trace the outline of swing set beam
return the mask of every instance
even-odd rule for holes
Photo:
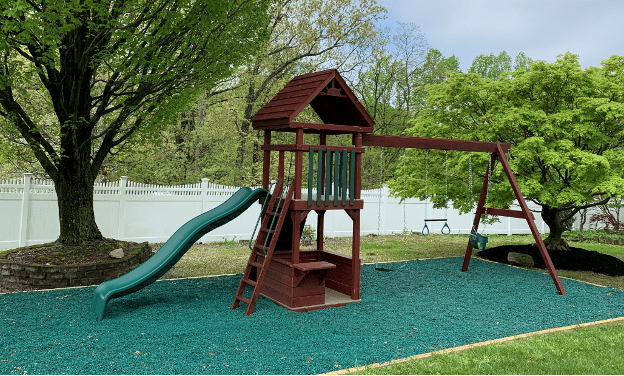
[[[567,295],[553,265],[552,261],[534,222],[534,217],[527,205],[521,192],[514,175],[508,163],[506,156],[512,146],[508,143],[486,142],[430,138],[364,134],[362,138],[362,146],[374,146],[408,148],[463,151],[476,152],[487,152],[491,154],[491,161],[488,165],[485,177],[489,174],[490,166],[494,166],[494,162],[498,159],[522,210],[514,210],[495,208],[485,208],[485,203],[488,187],[488,179],[484,179],[483,187],[480,196],[472,229],[478,228],[482,214],[487,214],[525,219],[528,224],[547,269],[560,295]],[[473,248],[469,239],[461,271],[467,271]]]
[[[485,142],[448,139],[399,136],[367,134],[363,134],[362,139],[364,146],[378,146],[423,149],[448,150],[479,152],[487,152],[492,153],[497,152],[499,144],[504,151],[509,151],[511,146],[509,143]]]

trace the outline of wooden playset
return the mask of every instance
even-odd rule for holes
[[[257,237],[231,309],[237,308],[241,302],[247,304],[247,316],[253,312],[257,299],[261,295],[290,310],[303,311],[339,306],[360,301],[360,212],[363,208],[363,201],[360,197],[363,146],[374,146],[482,152],[490,153],[491,161],[486,172],[487,177],[495,161],[499,160],[522,210],[485,208],[485,200],[489,181],[485,178],[475,215],[473,230],[478,228],[482,214],[522,218],[527,221],[545,263],[559,294],[565,296],[565,292],[528,208],[506,159],[511,144],[501,143],[380,135],[373,134],[374,122],[338,72],[333,69],[295,77],[252,118],[253,129],[264,131],[263,158],[263,189],[270,189],[271,153],[278,152],[277,181],[272,194],[265,202]],[[327,210],[344,210],[352,221],[352,247],[351,258],[324,249],[323,238],[324,215]],[[316,244],[314,249],[301,249],[301,237],[308,214],[314,210],[317,214]],[[322,124],[294,121],[298,114],[309,104],[323,122]],[[462,271],[467,270],[474,245],[483,244],[483,237],[474,231],[467,245]],[[327,146],[327,135],[350,134],[353,146]],[[273,132],[294,132],[294,144],[272,144]],[[294,153],[294,177],[291,182],[285,182],[285,152]],[[319,145],[304,144],[304,134],[318,134]],[[251,286],[253,292],[249,299],[244,296],[245,286]],[[307,176],[303,176],[303,165],[307,160],[308,166]]]

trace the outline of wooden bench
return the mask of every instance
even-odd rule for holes
[[[314,262],[308,262],[295,264],[291,265],[296,269],[304,272],[308,272],[314,270],[323,270],[332,269],[336,268],[336,265],[325,261],[316,261]]]

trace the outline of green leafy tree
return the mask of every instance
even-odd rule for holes
[[[474,60],[468,72],[477,74],[483,78],[488,78],[496,81],[502,73],[512,71],[512,58],[503,50],[497,57],[493,54],[485,55],[482,54],[477,56]]]
[[[569,249],[561,236],[566,222],[582,209],[607,203],[611,197],[622,197],[624,190],[624,174],[622,168],[624,140],[624,57],[614,56],[602,62],[602,68],[581,69],[577,55],[567,53],[551,64],[541,61],[533,62],[528,70],[523,69],[495,81],[475,74],[454,74],[442,84],[429,86],[428,108],[415,122],[410,134],[420,136],[483,141],[507,142],[512,145],[508,158],[521,190],[526,198],[541,206],[541,217],[551,230],[545,242],[550,249]],[[475,173],[475,181],[483,179],[488,157],[484,153],[432,152],[429,159],[428,194],[438,206],[445,206],[451,199],[454,206],[466,213],[473,208],[482,184],[475,183],[472,191],[468,190],[470,162]],[[410,154],[407,196],[425,198],[425,151],[414,151]],[[514,198],[510,185],[498,165],[492,178],[493,184],[488,196],[488,205],[494,207],[510,207]],[[401,178],[389,184],[400,195],[403,187]],[[447,196],[445,186],[447,175],[449,183]],[[448,175],[444,167],[448,155]]]
[[[414,76],[414,92],[412,98],[412,106],[413,112],[416,116],[425,108],[428,95],[427,86],[434,84],[441,84],[453,73],[461,72],[459,65],[459,60],[453,55],[449,57],[444,57],[440,51],[436,49],[430,49],[428,52],[422,65],[416,68]]]
[[[26,143],[46,173],[54,182],[58,198],[60,225],[59,243],[78,243],[102,237],[93,215],[93,184],[106,158],[140,133],[167,123],[204,89],[212,87],[220,80],[231,75],[236,66],[246,63],[252,55],[258,53],[269,36],[268,0],[63,0],[13,0],[0,3],[0,119],[3,131],[12,136],[14,141]]]
[[[272,10],[271,15],[272,35],[266,45],[265,53],[255,58],[248,68],[237,77],[238,83],[245,86],[245,106],[243,112],[237,116],[235,125],[239,135],[239,144],[237,149],[236,166],[242,177],[237,183],[256,184],[260,182],[262,160],[259,145],[263,142],[251,127],[251,119],[260,108],[269,101],[288,82],[295,76],[322,69],[335,68],[341,71],[350,70],[351,66],[359,64],[351,58],[357,55],[355,51],[365,45],[372,43],[375,38],[374,23],[384,16],[385,9],[377,5],[376,0],[280,0]]]
[[[402,59],[391,54],[391,47],[381,44],[376,44],[369,55],[369,63],[362,67],[357,79],[351,86],[363,105],[375,121],[375,134],[402,135],[409,126],[408,120],[419,115],[420,111],[425,108],[427,95],[426,86],[431,84],[444,82],[451,72],[459,72],[459,61],[453,56],[446,59],[437,49],[428,49],[425,58],[420,60],[418,65],[413,64],[409,73],[405,72],[406,67],[411,66],[405,64]],[[383,159],[384,170],[380,174],[381,162],[381,148],[368,148],[363,157],[362,182],[364,189],[378,188],[381,180],[390,179],[394,174],[394,167],[398,164],[402,165],[402,150],[393,148],[385,149]],[[425,52],[416,53],[417,48],[426,47],[426,41],[422,40],[415,43],[414,48],[406,48],[403,44],[403,50],[412,51],[410,56],[419,56]],[[425,37],[417,33],[411,38],[401,38],[413,40]],[[406,28],[400,28],[399,35],[404,35]],[[381,40],[391,40],[396,38],[382,37]],[[407,30],[418,30],[412,27]],[[409,83],[405,85],[406,77]]]
[[[146,177],[138,160],[144,159],[146,164],[154,164],[156,168],[169,169],[169,165],[160,152],[160,145],[165,145],[167,152],[177,157],[180,173],[168,176],[180,183],[193,182],[202,177],[207,177],[221,184],[244,185],[255,185],[261,182],[262,158],[260,146],[263,141],[261,132],[252,131],[250,118],[295,76],[323,69],[336,68],[347,73],[361,62],[360,49],[375,42],[374,22],[383,17],[385,10],[373,0],[275,0],[269,9],[271,34],[269,40],[265,41],[263,53],[251,59],[232,74],[207,91],[180,116],[166,132],[161,132],[156,143],[150,146],[150,151],[140,154],[134,153],[132,160],[121,154],[118,163],[110,165],[110,170],[127,171],[128,176],[141,176],[143,182]],[[311,121],[317,115],[308,107],[298,116],[297,121]],[[274,133],[273,142],[291,141],[290,134]],[[158,178],[166,178],[162,173]]]

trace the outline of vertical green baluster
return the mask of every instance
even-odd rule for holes
[[[330,196],[332,192],[331,179],[332,181],[332,157],[333,155],[331,149],[327,149],[326,156],[326,166],[325,189],[325,205],[328,206],[329,204]]]
[[[314,171],[314,151],[312,147],[310,147],[309,150],[309,164],[308,185],[308,206],[312,206],[312,195]]]
[[[334,156],[334,193],[333,191],[334,197],[334,206],[338,206],[338,200],[340,189],[339,185],[340,183],[340,151],[335,149]]]
[[[349,187],[350,205],[352,206],[354,205],[355,187],[355,150],[351,150],[350,155],[350,162],[349,183]]]
[[[347,183],[347,151],[346,149],[342,151],[341,165],[342,169],[341,178],[341,185],[342,201],[342,205],[346,207]]]
[[[316,200],[317,206],[321,206],[320,205],[322,197],[322,187],[323,189],[322,180],[322,171],[323,161],[322,163],[323,157],[323,148],[322,150],[319,146],[318,152],[317,171],[317,196]]]

